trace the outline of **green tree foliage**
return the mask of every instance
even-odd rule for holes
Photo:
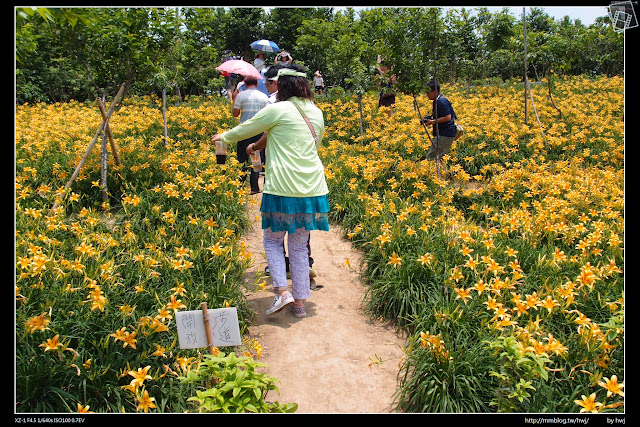
[[[444,77],[448,80],[454,80],[458,77],[466,78],[468,80],[476,79],[481,76],[475,71],[479,62],[478,57],[481,51],[481,40],[477,33],[478,27],[478,19],[472,14],[470,10],[464,9],[451,9],[447,11],[444,17],[444,26],[447,30],[448,37],[445,39],[448,48],[443,54],[443,60],[440,65],[442,69],[441,78]]]
[[[326,21],[331,22],[334,18],[332,8],[274,8],[270,10],[268,17],[264,24],[264,29],[263,34],[260,38],[268,39],[273,41],[281,48],[290,52],[294,59],[308,64],[308,59],[307,55],[297,49],[296,44],[297,39],[303,34],[302,27],[305,20],[309,20]]]
[[[224,46],[220,41],[220,35],[224,33],[225,19],[225,10],[221,8],[181,8],[181,24],[183,28],[181,35],[182,44],[180,48],[180,55],[181,73],[183,77],[181,84],[181,93],[201,95],[206,93],[213,92],[224,86],[224,82],[215,67],[219,65]]]
[[[177,33],[173,10],[150,8],[95,8],[69,11],[65,9],[50,9],[38,14],[18,13],[18,35],[28,34],[33,42],[28,45],[31,55],[16,54],[18,58],[31,57],[18,63],[16,72],[18,101],[63,101],[80,98],[86,99],[102,94],[110,89],[117,91],[121,83],[143,82],[151,75],[163,53],[167,51]]]
[[[254,41],[262,38],[262,29],[265,16],[263,9],[259,8],[230,8],[226,14],[223,23],[222,33],[219,35],[225,42],[226,48],[243,57],[249,62],[253,62],[253,55],[251,52],[250,44]]]
[[[523,75],[523,37],[522,16],[514,17],[506,8],[492,13],[486,8],[465,9],[378,7],[356,11],[352,8],[336,11],[332,8],[16,8],[16,99],[17,103],[42,101],[49,102],[90,99],[118,89],[123,82],[132,81],[130,92],[148,94],[172,87],[180,95],[213,93],[223,84],[215,68],[221,61],[223,52],[228,49],[252,63],[255,53],[249,46],[252,41],[264,38],[272,40],[312,71],[321,69],[327,86],[341,86],[348,91],[361,93],[374,87],[378,53],[393,64],[399,90],[415,93],[422,91],[423,81],[436,73],[440,82],[473,81],[488,79],[521,79]],[[588,27],[567,17],[557,22],[538,7],[527,11],[527,52],[531,78],[543,79],[550,73],[562,75],[617,75],[622,73],[624,64],[623,35],[614,32],[606,15]]]

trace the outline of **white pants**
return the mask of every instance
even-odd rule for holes
[[[307,245],[309,238],[309,230],[297,228],[295,234],[288,233],[288,252],[292,285],[292,294],[295,299],[304,300],[310,298],[309,255]],[[266,258],[275,291],[280,287],[287,287],[287,282],[285,256],[283,252],[283,247],[285,231],[277,232],[272,232],[270,228],[263,230],[263,241]]]

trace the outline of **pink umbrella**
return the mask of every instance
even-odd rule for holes
[[[224,62],[219,66],[215,69],[224,72],[233,73],[238,74],[244,76],[252,76],[258,79],[262,79],[263,78],[257,69],[251,64],[245,61],[241,60],[230,60]]]

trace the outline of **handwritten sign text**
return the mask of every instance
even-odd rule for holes
[[[236,346],[241,344],[241,339],[236,307],[212,309],[207,310],[212,339],[212,345],[217,347]],[[208,345],[202,309],[193,311],[180,311],[176,312],[176,322],[180,348],[184,349],[208,347]]]

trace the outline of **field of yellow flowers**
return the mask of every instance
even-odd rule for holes
[[[523,124],[521,84],[486,87],[443,86],[467,132],[441,164],[441,179],[437,179],[435,163],[424,160],[429,140],[418,121],[411,96],[399,95],[391,118],[378,107],[375,93],[363,96],[364,135],[360,134],[357,98],[316,99],[328,126],[320,152],[329,185],[333,221],[340,223],[355,246],[363,251],[362,277],[368,287],[364,304],[370,315],[394,320],[410,333],[396,397],[398,410],[410,412],[596,412],[624,411],[624,113],[623,79],[573,78],[554,82],[554,108],[544,86],[533,87],[534,98],[542,129],[532,115]],[[109,121],[123,165],[108,164],[109,204],[101,196],[99,143],[69,192],[63,189],[102,120],[94,102],[16,107],[15,315],[16,337],[16,411],[21,412],[179,412],[198,410],[188,398],[196,394],[196,385],[179,380],[201,363],[203,351],[179,349],[173,318],[175,310],[198,310],[202,301],[210,307],[237,306],[243,332],[253,319],[243,294],[244,274],[252,258],[241,238],[249,225],[246,215],[248,184],[239,181],[240,169],[232,154],[225,165],[217,165],[209,136],[235,125],[226,98],[194,98],[168,109],[170,140],[165,144],[159,99],[153,97],[128,98]],[[247,341],[240,351],[259,358],[260,343]],[[417,97],[423,114],[431,111],[426,95]],[[60,209],[50,211],[59,198]]]
[[[401,368],[397,405],[402,411],[451,412],[595,412],[624,410],[624,124],[623,79],[573,78],[554,82],[552,104],[545,85],[532,88],[541,129],[529,105],[529,124],[524,124],[521,84],[480,87],[447,86],[443,88],[466,132],[443,161],[439,180],[434,162],[424,161],[429,141],[418,122],[412,96],[400,96],[389,121],[386,111],[378,111],[375,96],[365,98],[363,116],[366,132],[361,136],[356,99],[320,104],[330,128],[322,154],[330,187],[333,220],[341,222],[353,244],[365,251],[362,276],[367,285],[365,305],[372,315],[395,320],[412,335]],[[417,98],[422,114],[430,113],[432,103],[423,96]]]
[[[16,112],[16,314],[16,411],[21,412],[117,412],[154,411],[181,412],[188,409],[186,399],[196,393],[177,379],[201,359],[198,350],[180,350],[173,320],[175,310],[198,310],[203,301],[211,308],[236,305],[243,331],[252,318],[240,285],[251,258],[241,238],[249,223],[245,215],[248,187],[241,184],[238,162],[230,155],[226,165],[218,165],[208,138],[221,129],[231,127],[234,122],[227,105],[220,102],[199,102],[172,107],[169,114],[171,139],[165,145],[161,111],[157,98],[129,98],[109,121],[122,163],[119,167],[108,159],[110,204],[103,203],[100,188],[100,143],[96,147],[68,193],[63,190],[102,119],[95,103],[71,102],[67,104],[19,106]],[[260,351],[260,347],[247,342],[246,352]],[[57,211],[50,211],[57,199],[62,201]]]

